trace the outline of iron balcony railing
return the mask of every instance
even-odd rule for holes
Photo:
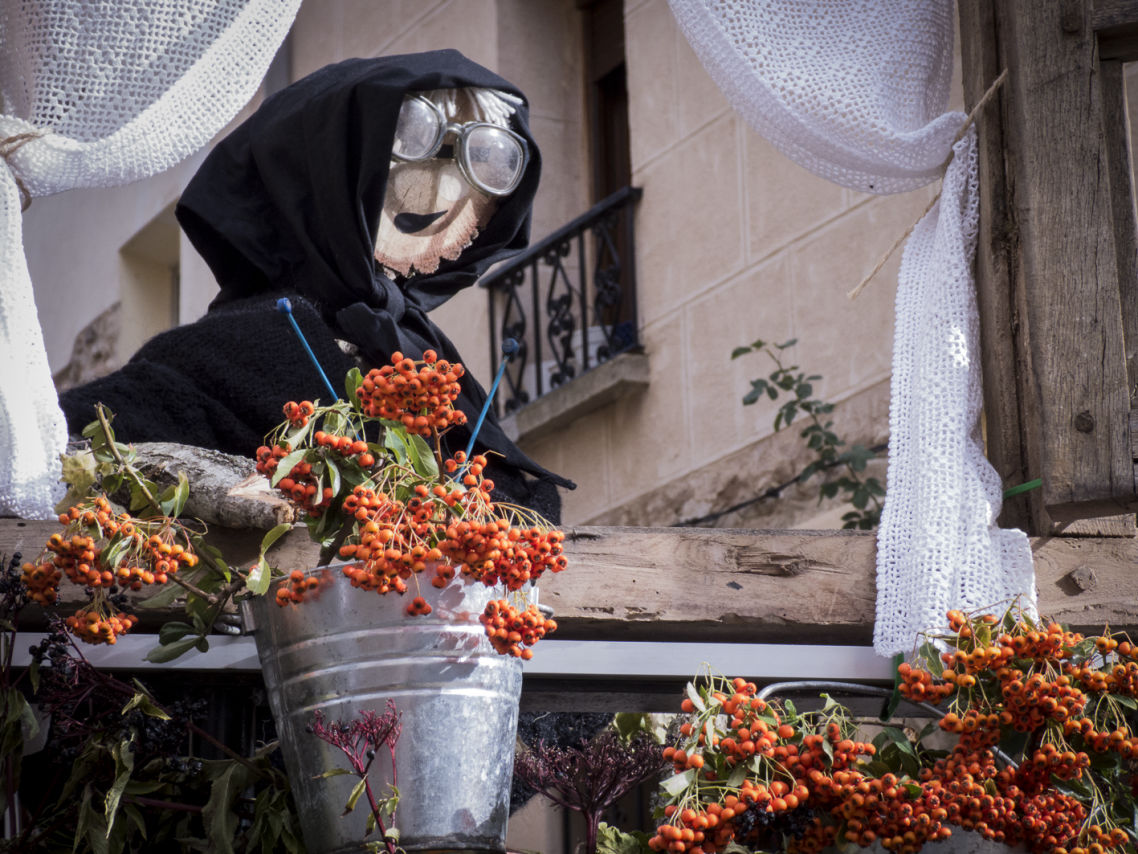
[[[488,290],[491,358],[496,373],[500,359],[500,341],[513,337],[520,349],[508,363],[495,404],[499,415],[509,414],[616,355],[638,347],[634,252],[633,208],[643,191],[626,186],[497,269],[480,283]]]

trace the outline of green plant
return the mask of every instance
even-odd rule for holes
[[[184,695],[173,703],[163,704],[138,679],[128,683],[90,665],[56,619],[45,639],[31,648],[31,666],[14,675],[10,655],[18,611],[10,597],[3,598],[5,625],[0,646],[9,651],[0,668],[0,684],[7,686],[2,758],[6,780],[1,788],[12,827],[22,830],[0,844],[0,851],[18,854],[65,851],[117,854],[136,850],[193,851],[303,852],[287,779],[273,761],[276,744],[265,745],[247,757],[235,752],[194,723],[205,703]],[[33,700],[51,727],[47,750],[31,758],[20,755],[34,723]],[[186,752],[189,737],[213,746],[224,758],[204,761]],[[4,580],[10,583],[20,580],[13,567]],[[29,779],[19,785],[24,765]]]
[[[867,464],[877,453],[859,444],[849,445],[833,430],[833,421],[826,418],[835,406],[814,396],[814,383],[821,379],[821,375],[808,375],[797,366],[784,364],[782,353],[797,343],[796,338],[776,345],[760,339],[747,346],[736,347],[730,357],[736,359],[754,353],[765,354],[774,364],[774,369],[766,377],[751,380],[751,388],[742,400],[744,405],[753,405],[764,399],[775,401],[789,394],[776,411],[773,428],[777,431],[789,426],[801,413],[811,422],[799,433],[815,456],[795,477],[795,482],[804,483],[816,475],[838,469],[841,474],[823,482],[820,488],[819,500],[836,497],[855,508],[842,516],[844,529],[872,530],[879,522],[885,490],[878,478],[866,475]]]
[[[325,721],[322,711],[315,711],[312,723],[306,728],[311,734],[342,752],[350,765],[350,769],[336,768],[324,772],[320,777],[327,778],[342,775],[353,775],[359,778],[348,799],[344,811],[345,815],[353,811],[362,795],[366,795],[370,811],[365,826],[365,836],[379,830],[380,840],[368,843],[369,847],[392,854],[396,854],[399,831],[393,824],[398,804],[399,796],[395,748],[401,733],[400,715],[393,701],[388,700],[385,712],[381,715],[371,710],[362,710],[356,720],[331,722]],[[392,780],[387,785],[388,796],[378,801],[369,778],[369,773],[381,749],[387,750],[392,770]]]
[[[426,577],[435,588],[470,581],[504,586],[518,607],[497,602],[482,622],[497,652],[528,659],[533,644],[553,628],[528,602],[526,589],[545,572],[565,569],[561,534],[528,509],[494,502],[486,457],[459,452],[444,458],[442,436],[451,425],[464,423],[466,417],[453,406],[464,369],[427,351],[420,362],[393,353],[392,363],[362,376],[357,368],[348,373],[344,398],[322,406],[310,401],[284,403],[285,420],[256,452],[257,467],[297,510],[327,561],[336,556],[349,561],[342,571],[353,586],[383,594],[404,594]],[[67,619],[68,630],[91,643],[112,643],[138,620],[124,611],[123,589],[147,593],[138,607],[167,609],[181,596],[189,621],[167,621],[148,660],[166,662],[192,649],[207,650],[209,633],[237,597],[266,594],[274,578],[283,577],[269,565],[265,553],[292,526],[280,524],[264,536],[257,561],[249,568],[232,567],[206,540],[204,525],[180,517],[190,491],[186,477],[162,491],[138,469],[135,449],[116,440],[108,411],[99,404],[96,420],[83,431],[91,446],[64,461],[69,494],[59,509],[63,530],[51,537],[38,559],[23,566],[27,594],[40,605],[53,606],[64,578],[87,592],[87,602]],[[285,607],[303,602],[316,582],[295,569],[277,591],[276,601]],[[408,616],[427,616],[432,609],[417,595],[406,609]]]

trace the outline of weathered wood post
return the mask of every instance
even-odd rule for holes
[[[1008,486],[1041,477],[1042,488],[1006,508],[1004,521],[1040,533],[1135,535],[1133,512],[1138,505],[1130,428],[1138,325],[1134,208],[1125,131],[1121,61],[1138,57],[1138,3],[1069,1],[1041,4],[1017,0],[960,0],[961,45],[966,105],[974,104],[1004,68],[1009,74],[996,102],[977,119],[980,135],[981,230],[977,262],[977,282],[981,315],[987,439],[990,458]]]

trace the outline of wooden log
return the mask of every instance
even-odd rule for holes
[[[837,531],[762,531],[717,529],[569,528],[565,546],[571,568],[541,581],[541,601],[554,607],[561,639],[864,644],[871,643],[875,596],[875,539],[872,533]],[[1138,630],[1138,543],[1131,538],[1034,538],[1040,612],[1085,631],[1100,629],[1107,623],[1118,629]],[[58,526],[54,523],[0,519],[0,555],[19,550],[30,557]],[[284,570],[312,565],[318,552],[302,528],[285,537],[270,556]],[[226,537],[226,554],[255,554],[261,533],[217,530],[210,536]]]

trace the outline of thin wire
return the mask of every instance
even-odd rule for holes
[[[470,463],[471,456],[477,436],[482,426],[505,371],[506,366],[513,356],[519,349],[518,342],[511,338],[507,338],[502,343],[502,352],[505,357],[500,364],[494,380],[472,432],[465,451],[465,461],[462,468],[456,475],[456,480],[461,478],[466,468]]]
[[[276,304],[277,310],[286,316],[315,368],[318,372],[330,394],[332,402],[338,400],[339,396],[334,389],[293,315],[290,299],[286,298],[279,298]]]

